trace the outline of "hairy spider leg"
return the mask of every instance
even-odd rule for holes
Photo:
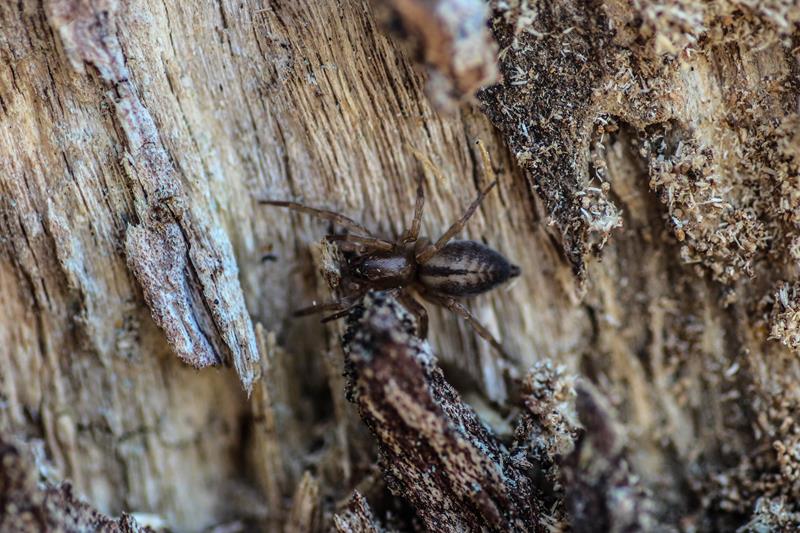
[[[395,245],[392,243],[379,238],[354,234],[340,235],[330,234],[325,237],[327,241],[340,243],[342,244],[347,243],[364,246],[367,252],[376,251],[390,251],[394,249]]]
[[[477,209],[480,204],[490,191],[498,184],[496,180],[487,186],[469,206],[459,220],[458,220],[437,240],[435,244],[429,244],[420,250],[416,255],[416,261],[421,264],[426,263],[437,253],[458,233],[462,230],[464,226]]]
[[[397,297],[400,302],[406,309],[410,313],[415,316],[417,323],[417,335],[420,339],[424,339],[427,337],[428,327],[428,315],[426,310],[413,296],[409,291],[403,290],[398,292]]]
[[[310,207],[296,202],[264,199],[260,199],[258,203],[263,204],[284,207],[297,211],[312,215],[322,219],[331,221],[358,233],[374,237],[374,236],[365,226],[346,216],[336,212],[328,210]]]
[[[433,292],[420,292],[421,296],[432,303],[442,306],[459,315],[464,318],[477,333],[486,340],[504,357],[508,359],[508,355],[505,351],[502,345],[492,334],[488,329],[479,322],[465,306],[451,297],[446,296]]]

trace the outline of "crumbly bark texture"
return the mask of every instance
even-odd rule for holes
[[[384,293],[372,293],[365,299],[364,307],[351,315],[344,340],[348,398],[358,406],[360,415],[378,442],[381,465],[389,487],[395,495],[405,498],[429,530],[446,531],[547,531],[547,517],[539,490],[529,475],[538,465],[528,464],[523,467],[512,459],[499,440],[483,423],[446,380],[436,364],[428,344],[415,337],[413,321],[406,311]]]
[[[134,518],[124,513],[116,520],[101,513],[77,496],[69,482],[53,483],[41,479],[34,457],[23,441],[8,436],[0,436],[0,531],[27,533],[46,531],[102,531],[112,533],[155,533],[155,530],[145,526],[140,526]]]

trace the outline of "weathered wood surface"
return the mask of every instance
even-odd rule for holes
[[[0,3],[0,430],[42,448],[55,479],[71,480],[76,492],[105,514],[137,513],[181,530],[240,524],[302,528],[343,526],[353,488],[369,500],[373,520],[408,513],[407,504],[389,497],[374,467],[375,441],[345,397],[339,327],[289,319],[289,310],[328,295],[318,271],[324,223],[256,204],[259,196],[291,197],[342,211],[391,236],[410,221],[418,149],[443,171],[428,178],[424,232],[435,237],[459,214],[485,180],[473,141],[485,141],[501,183],[463,233],[491,244],[523,268],[515,284],[473,301],[469,308],[500,337],[514,360],[504,362],[460,320],[432,309],[431,344],[447,379],[507,443],[520,393],[510,377],[521,377],[535,364],[565,365],[560,374],[590,379],[614,412],[588,428],[578,451],[605,449],[590,428],[618,427],[605,481],[581,477],[569,498],[601,489],[608,479],[642,478],[623,494],[658,492],[658,521],[707,529],[798,522],[799,478],[798,255],[800,8],[788,1],[626,1],[493,2],[504,83],[446,116],[431,108],[420,72],[378,28],[371,4],[364,2],[139,2],[54,0]],[[570,386],[544,379],[526,393],[521,438],[550,458],[571,450],[570,404]],[[587,465],[572,462],[566,480],[581,475]],[[221,360],[233,368],[195,370]]]

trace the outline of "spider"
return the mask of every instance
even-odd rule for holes
[[[417,335],[426,339],[428,327],[428,311],[413,297],[412,290],[428,302],[442,306],[464,318],[480,336],[487,340],[501,354],[505,353],[501,345],[458,299],[486,292],[520,274],[520,269],[495,250],[479,242],[470,240],[452,240],[459,233],[487,195],[498,184],[495,178],[483,189],[458,220],[435,242],[419,235],[424,203],[424,172],[417,181],[415,209],[411,225],[398,239],[391,241],[376,236],[363,225],[344,215],[333,211],[311,207],[292,201],[261,199],[259,203],[287,208],[333,222],[351,232],[343,235],[332,234],[325,237],[347,254],[341,271],[343,296],[336,300],[312,305],[294,312],[295,317],[324,312],[337,311],[322,322],[343,318],[361,300],[368,290],[395,290],[399,301],[417,318]],[[478,143],[487,174],[494,178],[486,149]],[[414,152],[424,165],[435,168],[422,154]]]

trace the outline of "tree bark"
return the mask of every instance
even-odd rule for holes
[[[800,6],[783,0],[624,0],[492,1],[488,29],[453,17],[436,24],[447,1],[137,2],[106,0],[0,2],[0,458],[0,526],[18,528],[201,530],[216,527],[291,531],[468,530],[782,530],[800,528],[800,276]],[[426,172],[424,234],[436,239],[458,217],[489,179],[475,143],[485,143],[500,183],[472,218],[461,237],[485,241],[522,268],[518,281],[468,302],[474,315],[500,338],[509,357],[500,356],[461,319],[431,306],[430,345],[414,339],[408,316],[389,294],[371,295],[345,325],[290,318],[293,309],[330,297],[321,238],[330,227],[308,216],[259,205],[258,198],[287,198],[343,212],[384,236],[398,236],[411,221],[417,175]],[[476,31],[474,63],[458,41]],[[470,92],[493,78],[497,68],[503,78],[470,100]],[[440,172],[420,164],[415,152],[429,158]]]

